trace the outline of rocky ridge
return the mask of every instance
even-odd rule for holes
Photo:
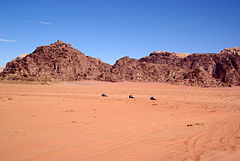
[[[58,41],[48,46],[40,46],[32,53],[20,59],[16,59],[8,63],[4,71],[0,75],[1,79],[28,80],[38,81],[45,80],[55,80],[55,79],[68,81],[79,80],[96,80],[117,82],[120,81],[141,81],[162,82],[166,82],[174,84],[179,84],[204,87],[211,87],[240,85],[240,47],[225,49],[218,54],[211,53],[205,54],[194,54],[176,53],[160,51],[150,53],[150,55],[139,59],[124,57],[116,61],[116,63],[112,66],[98,59],[87,56],[70,45],[62,42],[63,41]]]

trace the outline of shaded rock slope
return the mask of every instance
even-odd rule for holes
[[[240,47],[224,49],[218,54],[211,53],[203,54],[192,54],[163,52],[154,52],[147,56],[140,59],[135,59],[127,57],[124,57],[116,61],[116,63],[112,66],[103,62],[98,59],[87,56],[76,49],[72,48],[71,45],[63,43],[62,41],[58,41],[48,46],[40,46],[32,53],[20,59],[16,59],[6,65],[6,67],[0,75],[1,79],[26,80],[65,80],[69,81],[76,80],[97,80],[117,82],[118,81],[140,81],[163,82],[168,82],[174,84],[179,84],[204,87],[211,87],[240,85]]]

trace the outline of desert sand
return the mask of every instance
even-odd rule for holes
[[[79,82],[63,82],[50,85],[22,84],[0,84],[0,160],[3,161],[200,161],[240,161],[240,87],[224,88],[202,88],[155,83],[133,83],[127,82],[117,83],[90,81],[81,81]],[[153,95],[159,99],[154,101],[148,99]],[[136,99],[128,99],[129,94],[135,95]],[[102,92],[108,94],[108,97],[101,97]]]

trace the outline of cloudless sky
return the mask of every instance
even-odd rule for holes
[[[58,40],[61,40],[72,45],[87,55],[99,58],[108,63],[112,64],[121,57],[128,56],[135,58],[146,56],[151,52],[160,50],[165,51],[194,53],[213,52],[218,53],[222,49],[231,47],[240,46],[240,0],[0,0],[0,65],[3,65],[17,56],[21,54],[27,54],[32,52],[37,46],[48,45]]]

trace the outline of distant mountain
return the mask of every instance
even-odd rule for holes
[[[159,51],[152,52],[149,56],[144,57],[140,59],[133,59],[128,57],[124,57],[116,61],[116,63],[112,66],[98,59],[87,56],[70,45],[62,42],[63,41],[57,41],[57,42],[47,46],[40,46],[32,53],[20,59],[16,59],[8,63],[5,70],[0,75],[1,79],[22,80],[38,81],[53,80],[57,79],[69,81],[78,80],[96,80],[117,82],[118,81],[141,81],[162,82],[166,82],[174,84],[179,84],[204,87],[210,87],[240,85],[240,47],[225,49],[218,54],[211,53],[203,54],[194,54],[178,53]]]
[[[0,72],[2,72],[5,67],[6,66],[0,66]]]

